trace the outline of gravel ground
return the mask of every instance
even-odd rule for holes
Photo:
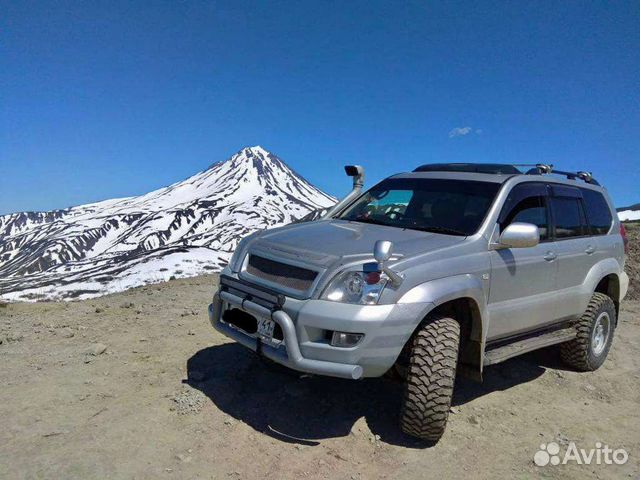
[[[300,375],[259,361],[254,354],[213,331],[205,314],[217,277],[207,276],[144,287],[93,300],[64,303],[16,304],[0,306],[0,422],[0,478],[195,478],[239,479],[250,478],[411,479],[428,477],[525,478],[540,475],[550,478],[638,478],[640,447],[640,303],[626,301],[610,356],[602,368],[595,373],[577,373],[563,367],[554,348],[539,351],[487,369],[484,384],[459,380],[447,432],[438,445],[429,446],[403,436],[397,428],[401,386],[391,380],[373,379],[358,382]],[[630,453],[626,465],[566,465],[538,467],[532,461],[541,443],[554,442],[592,449],[597,441]]]
[[[640,300],[640,222],[636,222],[634,223],[627,223],[625,224],[627,235],[629,242],[629,257],[626,266],[626,270],[629,276],[630,280],[629,290],[627,296],[627,300]]]

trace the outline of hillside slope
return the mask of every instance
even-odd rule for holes
[[[239,239],[253,231],[288,223],[317,209],[330,206],[335,200],[312,185],[286,165],[281,159],[258,146],[243,149],[231,157],[185,180],[141,196],[110,200],[66,209],[47,212],[26,212],[0,216],[0,296],[12,300],[83,298],[121,290],[137,285],[218,270],[226,263]]]

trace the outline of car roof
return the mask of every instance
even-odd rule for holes
[[[494,183],[503,183],[510,178],[514,176],[514,174],[491,174],[471,172],[456,172],[438,171],[436,172],[407,172],[394,175],[390,178],[414,178],[437,179],[465,180],[470,181],[480,181]]]
[[[527,182],[539,182],[564,185],[600,191],[604,190],[603,186],[587,183],[579,179],[571,179],[565,178],[551,174],[538,175],[521,173],[515,174],[460,172],[439,171],[425,172],[414,172],[416,171],[396,174],[388,178],[411,178],[442,179],[472,181],[477,181],[502,184],[511,179],[517,179],[516,183]]]

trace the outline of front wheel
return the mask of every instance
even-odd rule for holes
[[[580,371],[594,371],[604,363],[612,343],[614,330],[616,322],[616,311],[615,306],[611,298],[604,294],[595,292],[593,295],[585,312],[575,324],[576,332],[576,338],[559,346],[562,360],[569,365]]]
[[[438,441],[445,431],[452,398],[457,365],[460,339],[460,325],[454,318],[437,316],[430,319],[415,335],[411,349],[400,422],[402,430],[409,435],[428,441]]]

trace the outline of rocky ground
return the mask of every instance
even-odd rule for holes
[[[640,300],[640,222],[630,222],[625,224],[628,239],[629,257],[626,266],[626,270],[630,279],[629,291],[627,297],[631,300]]]
[[[284,478],[370,479],[375,478],[458,478],[464,474],[478,478],[528,478],[537,475],[553,478],[637,478],[640,468],[640,302],[626,302],[610,356],[602,368],[594,373],[576,373],[562,366],[554,349],[539,351],[487,369],[484,385],[459,380],[447,432],[441,442],[432,447],[403,436],[397,428],[401,385],[385,379],[353,381],[303,376],[260,362],[253,353],[217,334],[209,325],[206,311],[217,277],[207,276],[139,288],[94,300],[65,303],[13,304],[0,306],[0,478],[201,478],[205,479]],[[630,460],[624,465],[576,465],[537,467],[532,460],[540,445],[551,441],[591,449],[597,441],[628,450]]]

